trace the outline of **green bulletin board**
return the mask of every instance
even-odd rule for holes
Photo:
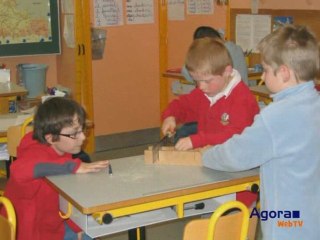
[[[47,54],[60,54],[59,15],[58,0],[0,0],[0,57],[13,56]]]

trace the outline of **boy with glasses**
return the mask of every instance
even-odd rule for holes
[[[70,228],[59,215],[59,203],[58,194],[45,180],[46,176],[65,174],[72,174],[96,172],[106,169],[109,164],[108,160],[89,163],[82,162],[79,158],[73,158],[71,154],[78,154],[80,151],[86,137],[84,133],[86,116],[85,110],[76,102],[72,100],[64,98],[57,97],[48,100],[41,104],[38,109],[34,119],[34,131],[27,134],[23,137],[17,150],[17,159],[12,164],[10,170],[10,178],[6,186],[4,195],[10,199],[14,205],[17,217],[17,240],[72,239],[67,237],[72,231]],[[70,222],[70,226],[77,231],[80,230]],[[85,235],[84,239],[91,239]]]

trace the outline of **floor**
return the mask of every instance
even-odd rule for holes
[[[191,219],[186,219],[182,220],[178,220],[167,223],[164,223],[146,227],[146,238],[149,240],[182,240],[183,235],[183,231],[185,224]],[[142,146],[130,147],[132,148],[110,150],[105,152],[100,152],[96,153],[91,156],[93,161],[107,159],[113,159],[118,158],[138,155],[142,155],[144,151],[147,147],[147,145],[140,145]],[[101,240],[128,240],[128,232],[123,232],[112,235],[99,238]],[[0,177],[0,190],[4,188],[5,184],[5,179],[2,177]],[[4,161],[0,161],[0,169],[4,169]],[[260,239],[259,235],[256,240]]]

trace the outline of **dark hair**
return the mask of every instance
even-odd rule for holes
[[[84,109],[80,104],[73,100],[65,98],[59,97],[55,97],[46,101],[40,105],[35,115],[34,124],[33,139],[37,140],[42,143],[47,143],[45,136],[47,134],[53,134],[53,140],[56,141],[59,139],[59,135],[61,131],[64,127],[72,126],[74,123],[74,118],[76,117],[79,124],[84,129],[85,127],[86,113]]]
[[[213,28],[209,26],[199,26],[195,31],[193,37],[193,39],[197,39],[207,37],[217,38],[221,39],[221,36],[218,31]]]

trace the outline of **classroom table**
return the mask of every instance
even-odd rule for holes
[[[18,85],[12,82],[1,82],[0,85],[0,113],[6,112],[5,113],[9,112],[9,97],[11,100],[12,96],[14,98],[18,96],[23,96],[27,94],[27,90],[25,88]],[[0,144],[2,143],[6,143],[7,141],[7,136],[6,131],[5,131],[2,129],[0,129]],[[0,175],[5,174],[2,172],[0,172]]]
[[[251,92],[255,95],[258,102],[261,101],[265,103],[266,105],[272,102],[272,98],[270,96],[271,93],[265,85],[256,85],[258,86],[253,86],[249,87]]]
[[[64,217],[69,217],[81,227],[89,236],[94,237],[102,236],[172,220],[212,212],[224,201],[224,196],[230,194],[249,189],[259,183],[259,170],[255,169],[247,171],[233,173],[218,171],[199,166],[182,166],[145,164],[143,155],[111,160],[113,175],[109,175],[106,171],[98,173],[64,175],[47,177],[47,182],[55,188],[60,194],[60,208],[65,215]],[[200,202],[205,204],[203,209],[197,210],[193,207]]]
[[[21,96],[26,95],[28,91],[25,88],[18,85],[14,83],[10,82],[8,83],[0,83],[0,97],[4,97]]]
[[[1,82],[0,85],[0,104],[3,105],[1,109],[4,107],[6,107],[7,108],[6,113],[10,111],[9,110],[8,99],[6,98],[13,97],[22,96],[26,95],[28,91],[23,87],[11,82],[5,83]],[[4,131],[0,131],[0,143],[5,142],[6,142],[6,134]]]

